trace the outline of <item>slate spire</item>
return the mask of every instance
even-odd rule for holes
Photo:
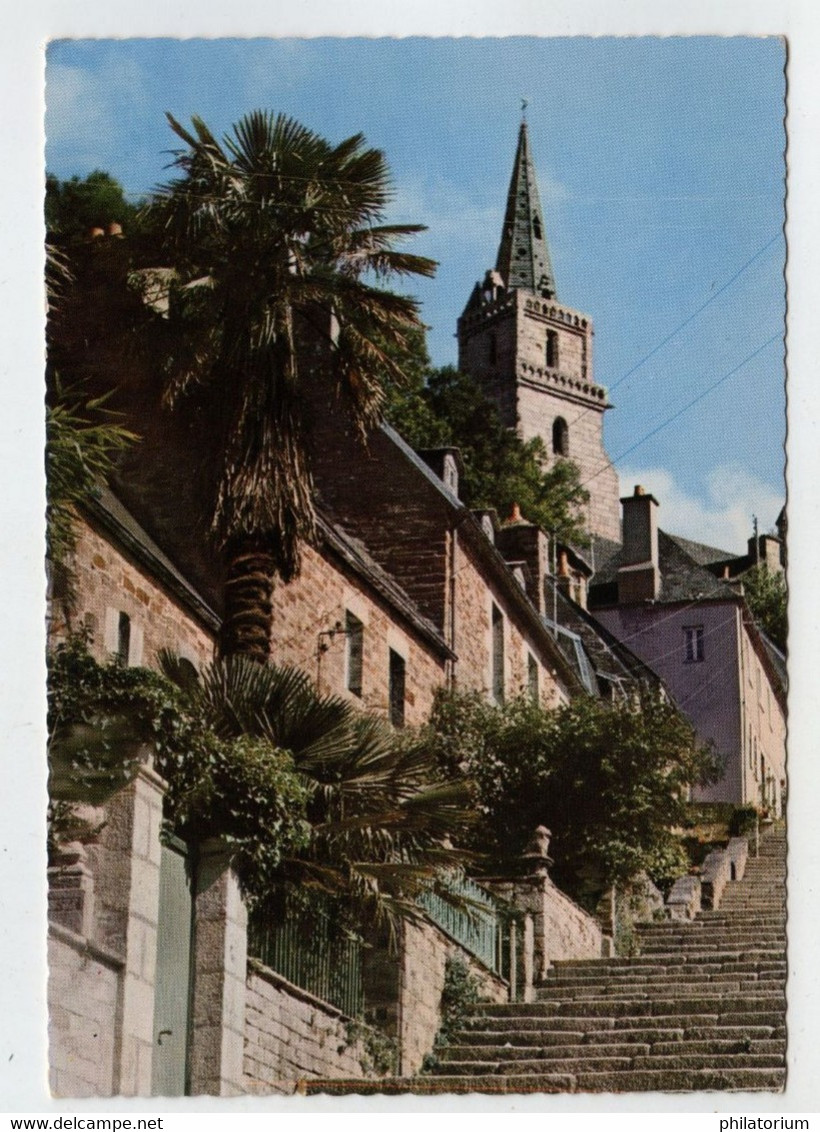
[[[496,263],[496,269],[508,289],[526,289],[550,298],[557,298],[554,276],[550,259],[534,167],[530,153],[526,120],[522,121],[513,171],[508,194],[503,230]]]

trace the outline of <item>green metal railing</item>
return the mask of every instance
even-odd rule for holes
[[[433,892],[426,893],[419,899],[419,903],[431,921],[439,927],[468,952],[476,957],[492,971],[501,974],[504,963],[504,921],[499,904],[487,891],[463,875],[454,874],[448,877],[447,888],[455,899],[451,901]]]
[[[309,918],[295,909],[277,924],[256,916],[249,925],[249,953],[288,981],[336,1007],[351,1018],[362,1016],[364,1008],[361,953],[362,945],[358,939],[335,930],[328,914],[315,910]]]

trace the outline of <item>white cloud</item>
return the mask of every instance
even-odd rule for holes
[[[784,495],[746,469],[733,464],[715,467],[708,475],[703,494],[695,495],[680,487],[667,470],[660,468],[623,468],[619,470],[621,495],[630,495],[639,483],[659,501],[659,526],[670,533],[732,552],[744,553],[753,529],[753,516],[757,516],[760,533],[774,530],[775,521],[784,502]]]
[[[83,173],[94,167],[106,168],[111,148],[126,138],[137,148],[142,127],[140,120],[141,110],[149,85],[143,70],[134,59],[109,56],[102,59],[98,67],[65,64],[49,60],[46,73],[46,134],[50,152],[65,160],[72,168],[72,172]]]

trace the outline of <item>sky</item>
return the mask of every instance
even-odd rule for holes
[[[335,143],[358,131],[386,153],[395,186],[387,220],[428,225],[409,250],[438,259],[437,278],[411,284],[421,303],[433,363],[456,362],[455,324],[475,282],[494,264],[524,96],[528,101],[527,116],[559,298],[595,321],[595,379],[608,388],[614,408],[606,416],[605,444],[618,469],[624,494],[639,482],[658,497],[665,529],[729,550],[743,551],[756,515],[762,531],[771,529],[785,499],[784,280],[784,40],[777,38],[729,37],[613,39],[512,37],[505,39],[147,39],[55,41],[48,48],[46,71],[46,163],[60,179],[106,169],[138,200],[165,179],[175,138],[165,121],[166,110],[185,123],[197,113],[220,135],[245,113],[259,107],[291,114]]]

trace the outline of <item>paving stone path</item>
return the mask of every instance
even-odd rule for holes
[[[634,957],[556,962],[534,1003],[479,1006],[453,1044],[443,1051],[436,1075],[411,1079],[307,1083],[308,1092],[531,1093],[682,1091],[780,1091],[785,1085],[786,1014],[785,885],[785,834],[777,827],[761,840],[759,857],[749,859],[744,879],[727,885],[719,909],[700,913],[692,922],[667,921],[639,926],[639,953]]]

